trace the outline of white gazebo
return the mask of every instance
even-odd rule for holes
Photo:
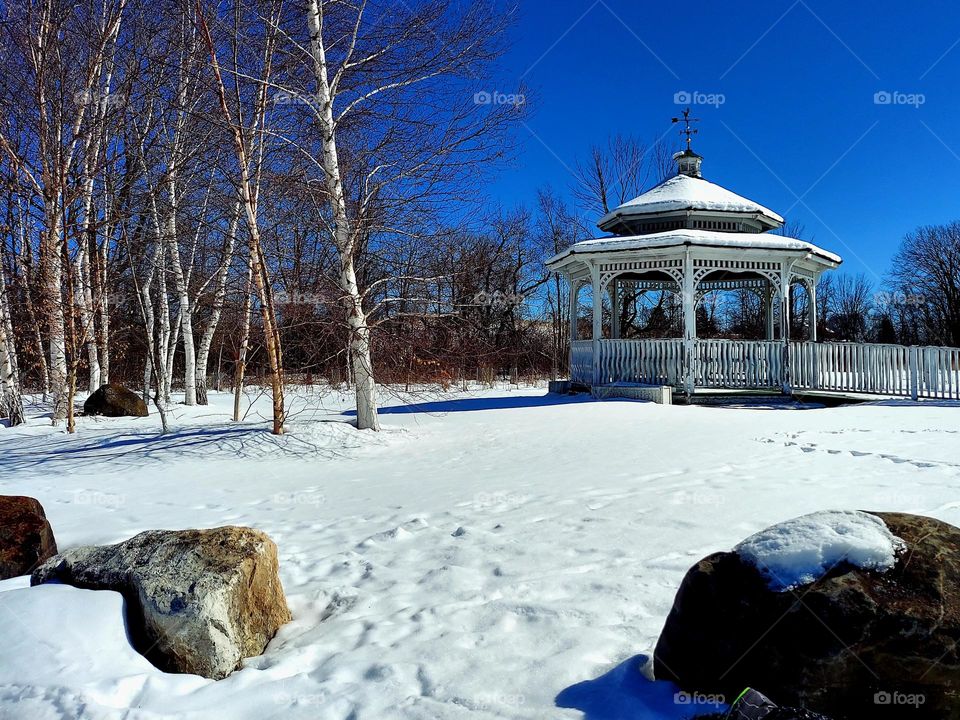
[[[807,241],[773,233],[784,225],[782,216],[701,177],[701,157],[691,149],[689,124],[686,150],[675,155],[677,174],[599,219],[598,227],[612,236],[579,242],[547,261],[548,269],[564,275],[570,286],[570,379],[591,386],[633,383],[667,385],[692,395],[696,388],[752,388],[791,391],[790,287],[803,284],[809,297],[808,340],[817,341],[816,285],[820,274],[841,264],[842,258]],[[699,339],[697,335],[697,306],[710,290],[749,289],[763,298],[766,321],[765,339]],[[669,291],[682,308],[682,337],[622,339],[620,323],[622,297],[628,292]],[[592,330],[587,337],[578,335],[577,310],[581,291],[592,290]],[[609,310],[604,314],[604,296],[609,297]]]

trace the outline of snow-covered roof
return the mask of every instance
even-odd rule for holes
[[[706,247],[741,248],[792,251],[802,251],[814,254],[832,263],[841,264],[841,257],[806,241],[791,237],[767,233],[726,232],[689,229],[678,229],[659,233],[630,236],[618,236],[588,240],[577,243],[547,261],[548,267],[570,255],[628,250],[646,250],[687,245]]]
[[[688,210],[714,211],[757,214],[764,217],[774,226],[782,225],[785,221],[780,215],[763,206],[702,178],[679,174],[667,180],[637,197],[621,205],[600,219],[598,225],[603,227],[618,216],[631,216]]]

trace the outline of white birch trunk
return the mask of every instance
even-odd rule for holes
[[[61,217],[58,211],[48,212],[48,228],[44,235],[45,242],[42,275],[43,295],[49,340],[51,395],[53,404],[52,423],[55,425],[66,418],[68,397],[64,307],[62,293],[62,274]]]
[[[249,346],[251,324],[253,281],[253,264],[252,259],[248,259],[248,266],[241,337],[241,341],[235,370],[234,393],[233,420],[238,422],[240,418],[240,402],[243,391],[247,354]]]
[[[36,311],[31,286],[30,262],[28,256],[28,252],[32,257],[32,250],[28,242],[26,232],[26,218],[18,201],[19,246],[14,254],[15,267],[31,328],[33,344],[41,367],[42,397],[45,403],[49,398],[51,388],[49,366],[47,361],[38,317]]]
[[[168,254],[174,274],[174,285],[179,303],[177,332],[183,336],[184,360],[184,404],[189,406],[196,405],[196,358],[192,322],[192,305],[190,301],[187,284],[181,264],[177,240],[175,189],[171,188],[172,209],[169,220],[167,242],[169,243]],[[169,372],[172,377],[173,359],[177,343],[175,336],[171,346],[170,358],[168,362]]]
[[[75,303],[79,312],[80,320],[81,343],[86,346],[89,371],[88,389],[91,393],[101,386],[101,373],[98,348],[95,339],[93,294],[90,280],[89,259],[86,232],[81,237],[79,250],[74,268]]]
[[[355,229],[350,222],[338,157],[333,109],[333,98],[328,73],[322,29],[322,14],[317,0],[307,0],[307,22],[317,86],[317,97],[322,138],[324,174],[334,220],[335,241],[341,266],[339,278],[350,336],[350,362],[354,380],[358,429],[379,430],[376,397],[376,388],[370,351],[370,330],[363,307],[363,297],[358,287],[355,266]]]
[[[106,384],[110,383],[109,302],[109,295],[107,291],[107,242],[106,240],[98,251],[96,259],[98,270],[96,274],[97,282],[95,288],[99,320],[96,328],[97,336],[97,343],[99,351],[101,364],[101,383]]]
[[[169,300],[167,291],[165,258],[166,254],[163,239],[160,238],[160,260],[158,269],[159,279],[159,337],[158,356],[163,365],[155,370],[162,373],[159,379],[161,391],[161,399],[165,406],[169,408],[172,380],[174,355],[176,344],[171,342],[172,333],[171,329]]]
[[[5,279],[2,268],[0,268],[0,417],[6,416],[11,427],[24,423],[25,419],[22,401],[16,354],[16,349],[13,342],[14,337],[11,316],[9,309],[9,300],[6,290]],[[4,254],[0,249],[0,258]]]
[[[228,233],[221,263],[213,280],[215,284],[213,303],[210,318],[202,334],[197,355],[196,377],[197,403],[203,405],[208,404],[207,393],[207,386],[208,364],[211,345],[223,310],[226,293],[226,286],[229,269],[232,263],[235,245],[235,238],[239,225],[241,205],[238,201],[235,206]]]

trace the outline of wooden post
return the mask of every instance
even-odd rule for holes
[[[610,282],[609,290],[611,302],[611,339],[620,339],[620,294],[618,291],[618,282],[615,276]]]
[[[600,286],[600,270],[596,264],[591,264],[591,281],[593,293],[592,344],[593,385],[600,385],[600,342],[602,335],[602,290]]]
[[[578,292],[580,287],[580,283],[567,276],[569,287],[569,355],[568,368],[571,380],[573,373],[573,354],[574,342],[578,339],[577,335],[578,321]]]
[[[790,367],[790,324],[791,306],[790,283],[790,266],[785,263],[781,263],[781,328],[782,350],[782,390],[784,394],[792,394]]]
[[[684,333],[684,390],[688,397],[691,397],[694,391],[696,352],[696,305],[695,300],[696,286],[694,280],[694,271],[691,253],[687,250],[684,262],[682,299],[683,303]]]
[[[920,348],[916,346],[912,346],[908,348],[909,354],[909,382],[910,392],[912,400],[917,401],[919,396],[919,388],[920,384],[919,373],[919,354]]]
[[[775,340],[774,314],[773,302],[774,298],[774,288],[772,283],[768,279],[768,283],[765,294],[765,313],[766,335],[766,340]]]
[[[817,305],[817,292],[816,288],[817,282],[817,278],[810,280],[807,286],[808,292],[808,320],[810,329],[809,332],[809,341],[813,343],[818,342],[818,333],[817,322],[818,318]]]

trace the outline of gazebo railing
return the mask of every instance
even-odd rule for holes
[[[817,390],[900,397],[960,400],[960,348],[908,346],[862,343],[790,343],[788,368],[784,366],[784,344],[780,341],[762,341],[698,339],[694,347],[692,375],[695,387],[750,389],[780,388],[787,385],[795,390]],[[663,339],[597,340],[596,345],[598,356],[594,365],[594,340],[581,340],[571,343],[571,379],[588,384],[631,383],[656,384],[682,388],[686,374],[683,339]]]
[[[791,385],[795,388],[910,397],[917,398],[960,399],[960,349],[956,348],[860,343],[792,343],[790,351]]]
[[[676,386],[682,384],[683,360],[683,339],[647,339],[613,340],[607,339],[599,341],[600,354],[599,365],[601,383],[626,382]]]
[[[593,352],[592,348],[593,344],[592,340],[579,340],[571,342],[570,375],[572,381],[588,384],[592,384],[593,380]]]
[[[702,339],[696,342],[694,380],[695,386],[717,388],[780,388],[783,383],[783,343],[776,341],[762,341]]]

